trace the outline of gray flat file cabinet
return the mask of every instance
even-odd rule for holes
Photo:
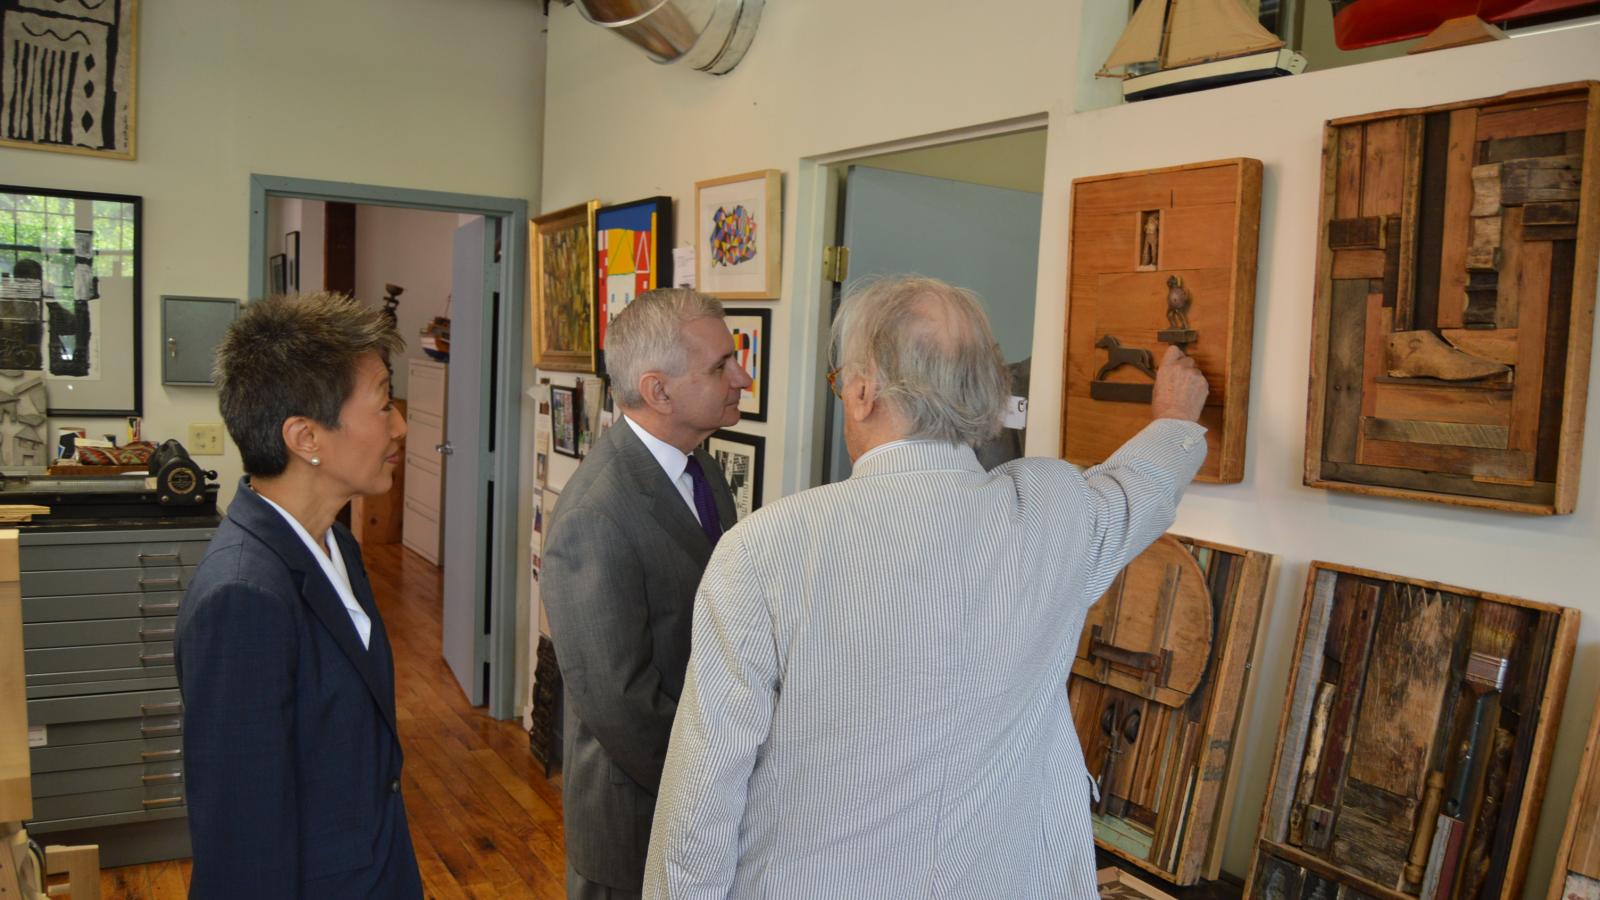
[[[238,317],[239,303],[236,299],[170,296],[162,296],[162,382],[167,385],[214,385],[212,370],[216,350],[231,323]]]
[[[34,808],[29,830],[51,843],[99,843],[103,867],[189,856],[182,755],[182,706],[172,651],[177,613],[189,582],[215,529],[210,526],[24,531],[19,536],[24,656]]]

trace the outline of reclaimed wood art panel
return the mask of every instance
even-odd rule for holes
[[[1172,344],[1191,355],[1207,378],[1211,392],[1200,420],[1207,428],[1208,456],[1197,478],[1203,481],[1233,483],[1243,478],[1262,171],[1262,163],[1252,159],[1234,159],[1078,179],[1073,186],[1061,454],[1079,465],[1098,464],[1147,424],[1156,362]]]
[[[1068,686],[1071,710],[1089,771],[1098,778],[1098,798],[1092,811],[1096,841],[1105,851],[1181,886],[1218,876],[1237,754],[1233,752],[1258,634],[1270,555],[1166,534],[1130,564],[1088,613]]]
[[[1493,99],[1331,121],[1325,132],[1318,285],[1315,306],[1305,483],[1316,487],[1542,514],[1569,514],[1575,506],[1593,321],[1600,200],[1597,85],[1591,82],[1512,93]]]
[[[1579,612],[1562,607],[1318,562],[1311,566],[1277,748],[1245,896],[1252,898],[1352,895],[1391,900],[1506,900],[1520,898],[1576,643]]]
[[[1584,752],[1562,843],[1556,857],[1555,873],[1548,894],[1549,900],[1600,900],[1600,704],[1598,704],[1590,725]]]

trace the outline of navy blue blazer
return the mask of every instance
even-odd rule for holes
[[[190,898],[421,898],[422,889],[400,789],[402,751],[396,727],[392,655],[356,543],[344,526],[333,526],[355,596],[371,620],[370,648],[364,648],[351,618],[320,566],[290,525],[244,479],[191,582],[178,615],[175,653],[184,706],[185,781],[193,857]]]

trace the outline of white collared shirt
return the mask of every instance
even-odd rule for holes
[[[351,619],[364,647],[370,649],[371,619],[355,598],[346,566],[331,527],[326,531],[325,538],[327,552],[320,551],[316,542],[300,522],[281,506],[265,496],[257,493],[258,497],[265,501],[287,521],[320,565],[325,575],[338,594]]]
[[[919,442],[925,442],[929,439],[904,438],[887,442],[872,448],[852,463],[852,471],[873,457],[891,449]]]
[[[694,499],[692,478],[687,472],[688,455],[651,434],[624,414],[622,419],[628,424],[661,466],[668,478],[672,482],[698,522],[699,516]]]

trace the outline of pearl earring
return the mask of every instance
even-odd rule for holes
[[[316,456],[310,457],[310,463],[314,466],[320,466],[320,458]]]

